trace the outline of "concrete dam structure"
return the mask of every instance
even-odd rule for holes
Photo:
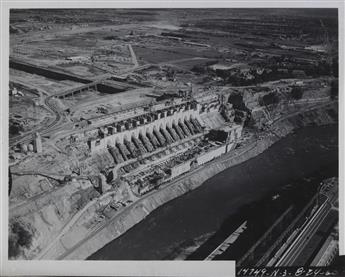
[[[151,152],[159,147],[163,147],[175,142],[202,132],[204,127],[201,122],[202,122],[196,103],[187,102],[182,104],[154,112],[147,113],[142,115],[108,125],[99,129],[99,137],[88,140],[88,146],[92,153],[109,147],[113,150],[115,146],[122,153],[122,157],[125,161],[129,153],[134,156],[136,150],[139,154],[143,154],[147,152]]]
[[[181,99],[177,104],[168,106],[160,104],[153,106],[149,112],[143,111],[142,114],[119,121],[100,127],[94,137],[88,140],[88,147],[91,153],[96,153],[108,149],[113,157],[116,164],[119,164],[130,159],[147,154],[161,148],[163,148],[175,143],[190,139],[205,132],[205,131],[214,127],[208,119],[216,114],[220,116],[218,111],[220,105],[216,103],[201,104],[194,100],[182,101]],[[232,128],[229,137],[232,142],[236,139],[240,137],[242,128]]]

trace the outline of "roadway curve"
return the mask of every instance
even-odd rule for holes
[[[111,191],[104,194],[99,198],[94,199],[88,203],[80,210],[75,214],[73,216],[70,221],[67,222],[57,236],[51,240],[51,241],[45,248],[36,258],[37,259],[42,259],[53,247],[56,242],[63,237],[68,230],[82,217],[83,213],[87,210],[93,205],[95,204],[102,199],[107,197],[116,193],[117,192]]]
[[[36,259],[42,259],[52,248],[57,241],[76,223],[86,210],[96,203],[98,199],[94,199],[88,203],[72,217],[70,221],[66,223],[62,229],[57,236],[53,239],[51,241],[45,249],[40,253]]]
[[[52,128],[61,123],[62,116],[55,106],[50,103],[50,100],[55,96],[49,96],[44,99],[44,106],[54,115],[54,119],[48,125],[44,125],[38,128],[34,129],[30,132],[22,135],[18,137],[10,138],[9,141],[10,146],[13,146],[19,143],[28,143],[32,140],[32,136],[35,132],[39,132],[42,134],[40,135],[45,135],[49,133]]]

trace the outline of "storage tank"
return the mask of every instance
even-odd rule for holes
[[[21,144],[21,152],[26,153],[28,152],[28,146],[25,144]]]
[[[28,151],[33,152],[34,148],[33,149],[33,144],[29,144],[28,147]]]

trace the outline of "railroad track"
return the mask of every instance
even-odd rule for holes
[[[301,231],[298,236],[295,240],[285,252],[275,265],[276,266],[293,266],[295,261],[302,251],[310,239],[315,233],[324,219],[327,215],[330,210],[329,202],[327,200],[318,210],[312,217],[306,225]]]

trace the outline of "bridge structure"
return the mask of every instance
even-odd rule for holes
[[[77,87],[71,88],[54,95],[55,98],[64,99],[64,98],[72,96],[72,98],[75,94],[79,94],[85,91],[94,90],[96,90],[97,92],[98,86],[98,85],[102,83],[103,80],[95,80],[97,81],[93,81],[90,83],[85,84]]]
[[[83,84],[66,90],[54,95],[54,97],[62,99],[66,97],[81,93],[92,89],[107,93],[115,93],[120,91],[124,91],[130,89],[138,88],[138,86],[125,82],[125,78],[107,73],[93,78],[89,78],[81,76],[55,68],[38,65],[24,61],[19,60],[13,57],[10,57],[9,62],[10,67],[15,69],[34,74],[40,75],[44,77],[59,81],[68,80],[76,82]]]
[[[52,68],[45,66],[34,64],[27,61],[20,60],[16,58],[10,56],[9,61],[9,66],[14,69],[20,70],[28,73],[40,75],[51,79],[58,80],[70,80],[76,82],[83,83],[87,83],[91,82],[88,78],[84,78],[84,77],[73,74],[74,73],[64,71],[57,68]]]

